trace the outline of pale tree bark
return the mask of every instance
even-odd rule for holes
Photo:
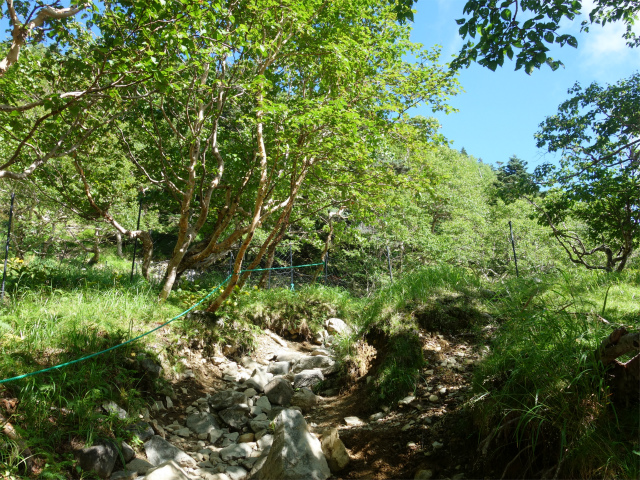
[[[117,256],[123,259],[123,249],[122,234],[118,231],[116,231]]]
[[[73,17],[91,4],[90,2],[82,3],[76,7],[62,8],[56,8],[49,6],[45,6],[39,9],[37,15],[32,19],[27,19],[21,23],[15,10],[13,0],[7,0],[7,6],[10,23],[12,27],[12,42],[9,51],[4,59],[0,60],[0,76],[4,75],[10,67],[18,61],[21,48],[24,46],[28,38],[36,28],[43,26],[45,22]]]

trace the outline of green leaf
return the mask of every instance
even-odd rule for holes
[[[504,9],[501,13],[501,18],[506,21],[510,21],[512,17],[512,13],[510,9]]]

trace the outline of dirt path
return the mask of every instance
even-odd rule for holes
[[[332,397],[325,397],[321,404],[305,416],[313,432],[320,435],[337,426],[340,437],[349,451],[351,462],[340,474],[331,478],[352,479],[413,479],[420,470],[431,471],[424,478],[441,478],[460,479],[477,478],[479,473],[474,460],[477,456],[477,437],[469,416],[462,408],[469,396],[473,366],[482,353],[464,337],[445,336],[423,332],[421,336],[424,354],[427,364],[421,373],[420,381],[415,392],[407,392],[407,397],[397,405],[389,405],[378,411],[373,411],[368,407],[367,374],[349,388]],[[192,365],[195,375],[175,385],[179,398],[179,403],[185,406],[204,395],[225,388],[221,371],[211,364],[195,361]],[[284,351],[309,355],[315,347],[307,343],[300,343],[265,334],[260,339],[251,359],[266,365],[275,355]],[[362,423],[352,426],[346,426],[344,417],[358,417]]]

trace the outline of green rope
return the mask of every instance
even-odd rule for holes
[[[149,331],[127,341],[96,353],[91,354],[81,358],[57,365],[37,371],[1,380],[0,384],[8,382],[22,379],[42,373],[48,372],[78,363],[98,356],[108,352],[122,347],[148,335],[162,328],[185,315],[203,302],[217,291],[228,282],[232,275],[229,275],[223,282],[200,300],[189,308],[161,325]],[[276,267],[274,268],[269,268],[246,270],[241,270],[238,274],[250,272],[285,269],[289,269],[292,267]],[[293,268],[301,268],[305,267],[323,265],[323,263],[316,263],[297,266]]]

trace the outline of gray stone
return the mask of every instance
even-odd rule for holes
[[[285,375],[290,372],[291,367],[291,363],[287,361],[281,361],[279,362],[274,362],[270,364],[268,368],[268,372],[274,375]]]
[[[271,447],[273,442],[273,435],[269,434],[267,434],[263,436],[257,441],[258,450],[264,450]]]
[[[79,462],[80,468],[87,472],[95,472],[100,478],[108,478],[114,467],[119,454],[117,447],[111,440],[99,440],[92,446],[75,452],[75,455]]]
[[[250,443],[255,441],[255,434],[250,432],[244,434],[239,436],[237,440],[238,443]]]
[[[153,468],[153,465],[145,460],[137,458],[126,464],[126,468],[131,471],[135,471],[139,474],[144,475],[149,469]]]
[[[218,413],[223,422],[229,426],[236,429],[240,429],[248,423],[249,419],[247,415],[247,409],[246,409],[237,405],[234,407],[223,410]]]
[[[305,414],[307,412],[316,406],[319,402],[319,397],[314,394],[310,389],[304,387],[299,390],[295,392],[293,396],[291,401],[291,405],[300,407]]]
[[[263,430],[267,430],[268,429],[270,425],[270,421],[268,420],[253,420],[249,422],[249,423],[251,430],[255,433],[257,433]]]
[[[253,388],[248,388],[242,393],[249,398],[254,397],[258,392]]]
[[[270,382],[273,377],[273,375],[261,369],[256,369],[251,377],[244,383],[248,386],[251,387],[260,392],[263,392],[266,385]]]
[[[134,480],[138,475],[137,471],[126,470],[122,470],[122,471],[115,472],[111,474],[109,478],[112,480]]]
[[[186,438],[190,436],[191,436],[192,432],[189,428],[184,427],[184,428],[179,429],[174,432],[175,435]]]
[[[126,419],[128,415],[127,411],[118,406],[115,402],[111,401],[102,403],[102,408],[109,414],[115,415],[120,419]]]
[[[133,448],[126,443],[125,442],[121,442],[121,452],[125,463],[126,463],[130,461],[134,458],[135,458],[135,452]]]
[[[201,412],[192,414],[187,417],[186,422],[187,427],[197,434],[207,434],[216,429],[220,428],[220,426],[215,418],[212,414],[204,412]]]
[[[305,420],[301,413],[294,410],[288,409],[281,412],[276,419],[276,431],[271,449],[263,466],[257,473],[257,480],[277,479],[286,480],[297,480],[301,479],[314,480],[326,480],[331,474],[319,441],[309,431]]]
[[[264,390],[267,397],[271,404],[287,406],[289,405],[294,393],[293,389],[287,381],[281,378],[276,378],[266,385]]]
[[[360,426],[364,424],[364,422],[357,417],[355,416],[344,417],[345,424],[348,426]]]
[[[301,354],[293,352],[285,352],[278,354],[276,357],[276,361],[279,362],[287,362],[294,363],[299,360],[302,356]]]
[[[379,413],[373,414],[369,417],[370,421],[376,421],[381,419],[385,417],[385,413],[381,412],[377,412]]]
[[[255,402],[255,406],[259,407],[262,411],[270,411],[272,407],[270,402],[267,396],[262,396]]]
[[[325,321],[325,326],[329,334],[348,334],[352,332],[352,328],[342,320],[338,318],[330,318]]]
[[[243,468],[239,466],[231,466],[226,469],[224,473],[232,480],[246,480],[248,477],[248,472]]]
[[[152,377],[157,378],[159,377],[162,371],[162,367],[154,361],[147,357],[138,357],[140,366],[145,372],[149,373]]]
[[[238,392],[233,390],[225,390],[218,393],[209,398],[209,404],[213,410],[220,410],[224,409],[229,408],[235,405],[245,403],[247,402],[247,398],[242,392]]]
[[[322,450],[325,455],[327,462],[332,473],[339,472],[347,466],[350,460],[348,453],[343,443],[339,437],[337,428],[333,428],[330,433],[324,436],[321,444]]]
[[[221,430],[216,429],[209,432],[209,441],[211,444],[215,444],[221,436],[225,433]]]
[[[146,422],[140,421],[129,427],[127,429],[133,433],[134,438],[141,442],[145,442],[154,435],[154,431],[152,427]]]
[[[336,363],[331,357],[323,355],[318,355],[314,356],[304,356],[294,365],[293,369],[293,373],[297,373],[304,370],[308,370],[317,368],[330,370],[334,369]]]
[[[252,446],[246,443],[242,443],[240,444],[234,444],[224,448],[220,452],[220,456],[223,461],[226,462],[237,459],[246,458],[251,454],[252,450]]]
[[[415,396],[410,395],[398,401],[398,404],[402,406],[410,405],[416,398]]]
[[[179,465],[192,467],[196,465],[196,461],[183,451],[174,446],[156,434],[144,444],[145,451],[147,458],[152,465],[158,466],[170,460],[174,461]]]
[[[320,369],[312,369],[310,370],[305,370],[299,373],[294,376],[294,388],[298,388],[307,387],[311,389],[315,388],[319,384],[325,379],[324,375]]]
[[[187,474],[175,461],[169,460],[159,465],[155,468],[147,472],[145,480],[190,480]]]
[[[427,469],[422,469],[424,470],[419,470],[416,474],[414,478],[414,480],[428,480],[432,478],[434,474],[435,473],[431,470]]]

